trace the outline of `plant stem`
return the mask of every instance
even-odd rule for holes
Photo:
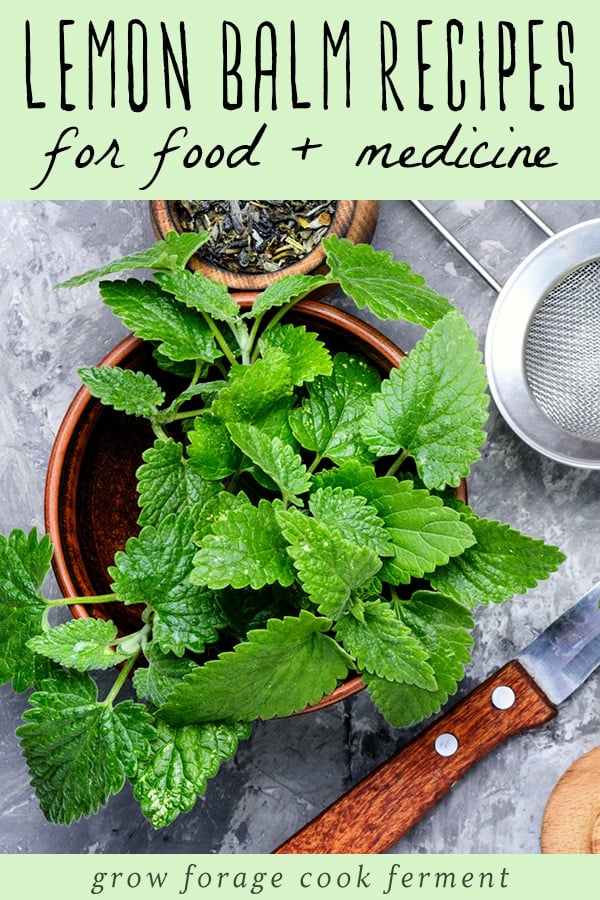
[[[103,702],[107,706],[112,706],[116,698],[127,679],[141,652],[141,647],[140,650],[130,657],[123,665],[111,689]]]
[[[317,453],[313,461],[307,470],[308,474],[313,474],[317,468],[320,463],[322,462],[323,456]]]
[[[300,296],[295,298],[280,308],[277,311],[266,325],[264,330],[266,331],[278,324],[281,320],[296,304],[302,297]]]
[[[195,362],[195,371],[193,376],[189,384],[187,389],[188,391],[195,387],[199,380],[203,368],[203,364],[201,360],[197,359]]]
[[[77,597],[61,598],[49,600],[44,597],[44,608],[41,621],[42,630],[45,632],[50,630],[51,626],[50,621],[50,613],[52,608],[61,608],[75,604],[104,603],[115,602],[117,599],[114,594],[108,594],[94,597]]]
[[[394,585],[389,585],[390,600],[391,606],[394,612],[397,619],[400,619],[400,606],[402,602],[400,598]]]
[[[205,313],[202,313],[203,317],[210,329],[217,343],[225,356],[232,365],[236,363],[237,361],[235,357],[223,336],[223,335],[212,318]]]
[[[167,409],[162,410],[161,415],[164,421],[172,421],[171,410],[177,410],[182,403],[185,402],[185,395],[194,389],[198,382],[202,373],[204,364],[199,358],[194,361],[195,366],[194,373],[186,389],[179,394],[173,401]]]
[[[193,418],[198,416],[203,415],[210,411],[209,407],[204,407],[199,409],[182,412],[177,413],[172,415],[169,420],[171,422],[179,420],[183,420],[189,418]]]
[[[255,318],[250,333],[248,343],[248,352],[251,363],[255,361],[258,354],[258,346],[255,346],[259,328],[264,314],[261,314]]]
[[[251,361],[250,358],[250,337],[248,329],[244,321],[240,320],[227,322],[241,352],[241,359],[242,365],[249,365]]]
[[[67,606],[75,604],[107,603],[116,601],[117,597],[113,593],[109,594],[87,597],[77,597],[61,598],[50,600],[43,600],[48,608],[55,607]]]
[[[214,364],[221,374],[225,380],[228,375],[228,371],[226,367],[221,359],[214,360]]]
[[[395,475],[398,470],[402,465],[409,455],[408,451],[402,451],[391,466],[388,469],[386,473],[387,476]]]
[[[265,331],[271,328],[280,322],[283,317],[298,303],[318,288],[331,284],[338,285],[340,281],[329,273],[321,277],[320,282],[313,283],[307,288],[298,292],[285,305],[281,306],[265,326]]]
[[[164,441],[168,440],[168,434],[159,423],[154,420],[151,420],[151,426],[153,431],[155,435],[159,440]]]
[[[396,604],[398,604],[400,601],[396,588],[394,585],[389,585],[390,601]]]

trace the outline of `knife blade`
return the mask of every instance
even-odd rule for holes
[[[509,738],[523,731],[546,724],[558,713],[557,706],[570,696],[600,666],[600,581],[519,653],[429,726],[395,755],[381,765],[277,848],[274,853],[383,853],[431,809],[468,770],[488,753]]]

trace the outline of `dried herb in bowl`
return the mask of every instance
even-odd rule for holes
[[[208,263],[232,272],[246,272],[250,274],[273,273],[306,257],[321,241],[333,221],[337,200],[177,200],[173,203],[183,231],[208,232],[211,237],[198,252],[199,257]]]

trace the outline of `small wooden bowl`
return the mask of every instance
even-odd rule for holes
[[[546,804],[542,823],[541,846],[542,852],[546,854],[600,854],[600,747],[596,747],[585,754],[573,763],[562,776],[554,788]]]
[[[324,248],[319,244],[305,256],[293,264],[284,267],[273,273],[235,273],[223,268],[206,262],[198,255],[194,255],[190,261],[189,266],[192,270],[201,272],[213,280],[227,285],[230,290],[239,291],[261,291],[285,275],[296,274],[316,274],[326,271]],[[350,239],[354,243],[368,243],[373,236],[379,213],[379,201],[361,200],[337,200],[335,212],[325,238],[333,234]],[[181,233],[183,228],[175,207],[176,200],[158,200],[150,202],[150,219],[155,236],[162,240],[169,231]]]

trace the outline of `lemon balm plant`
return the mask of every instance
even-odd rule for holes
[[[350,675],[360,674],[373,701],[392,725],[405,726],[434,714],[455,690],[470,656],[474,607],[522,593],[550,574],[564,558],[557,548],[474,513],[454,491],[479,456],[487,413],[486,377],[476,339],[463,316],[391,254],[331,236],[325,243],[329,274],[285,276],[257,296],[251,308],[243,310],[224,287],[185,267],[207,234],[169,234],[151,247],[65,282],[71,288],[100,278],[101,297],[138,337],[152,344],[158,365],[181,376],[181,392],[168,399],[157,380],[144,372],[104,366],[79,370],[85,386],[103,403],[149,421],[155,435],[138,468],[139,530],[116,555],[110,571],[111,593],[87,601],[106,605],[106,616],[53,623],[51,610],[76,598],[48,599],[42,589],[53,558],[50,537],[16,530],[0,540],[0,680],[32,694],[18,734],[41,807],[50,821],[66,823],[95,811],[129,780],[144,813],[155,827],[165,826],[189,808],[256,719],[288,715],[320,700]],[[334,285],[381,319],[401,318],[424,327],[424,336],[396,370],[383,374],[363,356],[344,350],[334,353],[313,332],[284,318],[297,302],[318,288]],[[142,608],[137,632],[121,636],[109,616],[112,603]],[[101,698],[92,671],[115,669],[114,685]],[[151,278],[106,279],[110,274],[140,269],[153,273]],[[122,699],[122,687],[131,680],[136,699]]]

